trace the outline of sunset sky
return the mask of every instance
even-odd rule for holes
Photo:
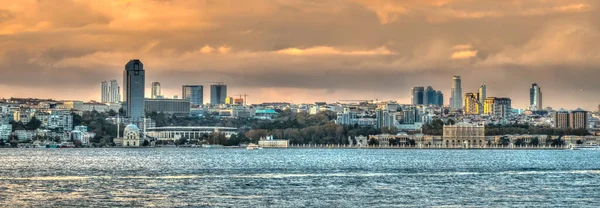
[[[161,82],[165,96],[181,95],[181,84],[205,84],[205,102],[208,98],[210,81],[222,81],[228,84],[229,95],[248,94],[249,103],[276,101],[299,103],[321,101],[334,102],[340,99],[365,99],[396,100],[402,103],[410,103],[410,87],[429,85],[443,91],[447,105],[453,76],[460,75],[463,81],[463,92],[475,92],[482,83],[487,84],[488,96],[512,97],[514,108],[524,108],[529,102],[529,87],[536,81],[542,88],[544,106],[572,109],[579,107],[592,110],[600,103],[600,0],[402,0],[396,1],[372,0],[146,0],[0,0],[0,97],[33,97],[63,99],[100,100],[100,81],[116,79],[122,84],[122,72],[127,61],[135,57],[143,62],[146,72],[147,96],[151,81]]]

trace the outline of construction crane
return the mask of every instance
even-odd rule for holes
[[[240,97],[238,98],[242,98],[243,95],[243,103],[245,107],[247,103],[246,104],[247,100],[247,96],[249,96],[249,95],[245,93],[243,94],[237,95],[235,95]]]
[[[210,83],[220,85],[224,85],[224,82],[222,81],[213,81],[209,82],[206,83]]]

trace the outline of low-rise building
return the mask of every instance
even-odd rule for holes
[[[478,123],[473,124],[461,122],[454,125],[443,125],[443,144],[446,146],[483,146],[486,144],[485,139],[485,125]]]

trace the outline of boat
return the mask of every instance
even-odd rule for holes
[[[600,146],[599,146],[596,144],[586,144],[588,145],[573,146],[569,149],[574,150],[600,150]]]
[[[248,145],[246,149],[249,150],[258,150],[263,148],[258,145],[254,144],[252,144],[252,143]]]

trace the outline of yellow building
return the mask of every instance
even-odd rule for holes
[[[225,100],[225,104],[230,104],[228,105],[234,104],[234,100],[233,97],[227,97]]]
[[[483,110],[481,110],[481,106],[479,102],[478,93],[466,93],[465,96],[464,100],[465,100],[464,114],[467,115],[477,115],[483,112]]]

